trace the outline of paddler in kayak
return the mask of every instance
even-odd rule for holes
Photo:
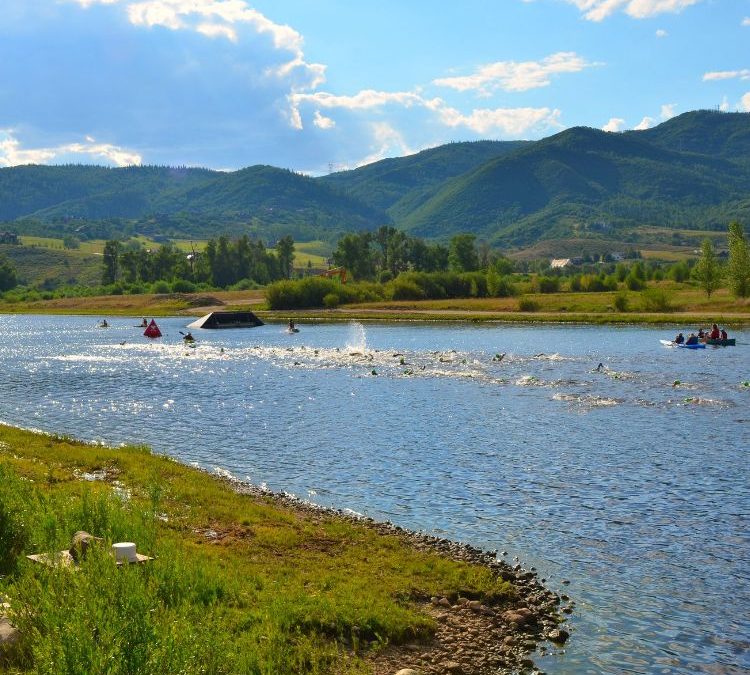
[[[684,335],[680,332],[673,340],[675,344],[684,344],[685,340]]]
[[[108,328],[109,326],[109,325],[106,319],[103,319],[101,323],[99,325],[100,328]]]
[[[184,342],[188,343],[191,342],[195,342],[195,339],[190,332],[189,332],[185,334],[183,338]]]
[[[699,342],[698,335],[697,337],[694,333],[690,333],[692,334],[690,335],[685,343],[687,345],[695,345],[699,344]]]

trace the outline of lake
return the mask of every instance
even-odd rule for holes
[[[750,333],[729,331],[738,347],[691,350],[663,347],[658,341],[690,328],[410,324],[393,325],[309,324],[293,335],[277,324],[248,330],[192,331],[199,342],[194,350],[181,344],[186,318],[160,319],[164,338],[149,342],[131,319],[110,319],[111,328],[99,329],[92,317],[4,316],[0,326],[0,421],[109,444],[146,443],[159,452],[312,501],[503,552],[537,568],[549,587],[569,595],[576,601],[567,648],[535,659],[547,673],[745,673],[750,671],[750,461]]]

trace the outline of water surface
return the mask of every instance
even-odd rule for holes
[[[143,442],[164,453],[311,500],[507,553],[537,567],[552,588],[568,593],[578,604],[569,622],[574,633],[565,650],[537,660],[547,673],[738,673],[750,671],[750,473],[747,453],[750,439],[750,334],[737,333],[737,348],[667,349],[657,342],[677,329],[548,326],[306,325],[290,336],[278,325],[237,331],[194,331],[199,346],[190,350],[180,341],[185,319],[160,320],[164,339],[148,342],[128,319],[112,319],[110,329],[99,329],[90,317],[5,316],[0,324],[0,421],[112,444]]]

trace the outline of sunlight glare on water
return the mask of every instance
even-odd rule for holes
[[[750,443],[750,335],[737,332],[737,347],[695,351],[664,348],[658,341],[676,329],[541,326],[397,325],[300,325],[300,333],[290,334],[279,325],[236,331],[195,331],[196,348],[181,343],[187,319],[159,320],[164,338],[149,342],[129,319],[113,319],[105,330],[88,317],[6,316],[0,326],[0,421],[112,444],[145,443],[178,459],[329,505],[508,553],[537,568],[550,587],[573,597],[577,608],[569,621],[573,634],[564,651],[537,659],[547,673],[738,673],[750,671],[750,536],[750,474],[746,453]]]

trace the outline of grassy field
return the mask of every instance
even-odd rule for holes
[[[0,313],[78,314],[144,317],[178,315],[199,316],[213,310],[250,309],[266,320],[286,321],[291,315],[303,319],[346,321],[355,319],[382,321],[416,320],[433,321],[489,321],[552,322],[612,324],[669,324],[684,327],[709,325],[714,322],[731,326],[750,325],[750,300],[738,300],[731,297],[726,289],[719,289],[709,300],[703,292],[691,285],[662,282],[651,285],[647,292],[525,294],[519,297],[408,301],[386,301],[343,306],[334,310],[315,309],[267,311],[263,290],[233,291],[213,291],[209,293],[187,294],[99,296],[11,303],[0,301]],[[617,295],[624,295],[628,311],[616,311],[615,304]],[[521,310],[522,301],[532,301],[533,310]]]
[[[0,592],[10,604],[9,614],[21,637],[10,653],[1,652],[3,672],[66,673],[371,673],[384,646],[428,640],[436,624],[422,609],[431,596],[471,595],[502,609],[515,601],[514,587],[493,575],[486,567],[455,561],[413,548],[402,536],[384,534],[373,527],[319,511],[283,505],[259,494],[237,494],[225,481],[137,447],[107,448],[0,426]],[[55,553],[70,547],[72,534],[81,529],[103,538],[75,570],[32,563],[24,557],[29,553]],[[139,552],[156,558],[150,563],[118,569],[106,552],[113,541],[134,541]]]

